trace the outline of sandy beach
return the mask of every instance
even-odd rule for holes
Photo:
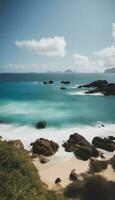
[[[84,161],[77,159],[74,157],[70,158],[68,160],[55,162],[56,161],[52,160],[45,164],[41,164],[38,159],[34,159],[33,164],[34,162],[34,164],[38,170],[42,181],[47,184],[49,189],[55,188],[55,181],[57,177],[61,178],[61,186],[63,187],[67,186],[67,185],[72,182],[69,179],[69,177],[71,170],[75,169],[75,170],[78,175],[79,179],[83,178],[78,174],[82,173],[86,173],[88,171],[89,167],[89,159],[88,161]],[[95,173],[101,175],[107,179],[107,180],[111,180],[115,181],[115,173],[110,165],[108,165],[107,169],[102,171],[103,172],[97,173]],[[107,159],[110,157],[106,156],[106,160]]]

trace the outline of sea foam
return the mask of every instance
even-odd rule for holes
[[[23,142],[26,149],[30,150],[31,148],[30,144],[40,137],[45,138],[52,140],[53,140],[59,144],[60,146],[59,150],[56,154],[55,156],[61,159],[67,158],[73,155],[70,153],[65,152],[61,145],[62,145],[62,143],[68,139],[70,135],[74,133],[78,133],[82,135],[90,142],[92,141],[93,137],[98,136],[102,137],[106,137],[112,135],[114,136],[115,124],[105,124],[105,126],[100,128],[99,124],[101,123],[100,121],[98,125],[97,123],[95,126],[80,126],[80,125],[76,127],[57,128],[48,128],[40,130],[33,128],[35,127],[29,126],[19,126],[7,124],[1,124],[0,127],[1,132],[0,135],[4,138],[2,139],[10,140],[19,139]]]

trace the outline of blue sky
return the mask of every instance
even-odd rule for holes
[[[54,71],[63,71],[69,68],[78,72],[93,72],[98,71],[102,72],[106,68],[115,67],[115,0],[42,0],[0,0],[0,72],[31,72]]]

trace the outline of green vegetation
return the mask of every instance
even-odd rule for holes
[[[23,151],[11,145],[4,141],[0,141],[0,200],[62,200],[61,196],[56,194],[55,192],[46,190],[43,186],[43,184],[40,179],[38,173],[36,169],[32,163],[28,155]]]

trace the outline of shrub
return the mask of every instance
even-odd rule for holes
[[[55,192],[44,189],[43,185],[39,177],[38,172],[32,163],[30,159],[27,154],[23,151],[11,145],[10,145],[6,142],[0,141],[0,200],[61,200],[62,198],[63,197],[57,195]]]

